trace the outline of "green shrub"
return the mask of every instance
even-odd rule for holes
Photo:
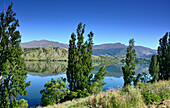
[[[17,108],[17,107],[20,108],[27,108],[28,106],[28,104],[26,100],[22,99],[18,101],[19,100],[13,99],[15,100],[11,100],[11,103],[16,106],[14,107]],[[11,107],[13,107],[12,105]]]
[[[54,79],[52,79],[49,81],[44,85],[45,89],[41,90],[40,93],[42,94],[42,98],[41,99],[42,103],[39,105],[45,106],[49,105],[53,105],[57,103],[62,102],[65,98],[65,97],[69,92],[69,91],[66,87],[66,79],[60,78],[61,79],[56,78],[56,82]]]
[[[170,91],[169,84],[168,84],[170,81],[169,82],[165,81],[163,81],[165,82],[161,81],[153,84],[148,83],[144,84],[145,83],[139,83],[137,87],[138,89],[139,87],[141,94],[142,94],[146,104],[158,104],[162,102],[163,100],[167,100],[170,99],[169,97],[170,95]]]

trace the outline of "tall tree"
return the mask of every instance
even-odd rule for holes
[[[170,36],[168,40],[168,32],[159,40],[158,53],[159,68],[159,79],[164,80],[168,80],[170,77],[170,72],[169,68],[170,60],[169,56],[170,54]]]
[[[76,91],[77,89],[82,90],[83,90],[87,87],[85,87],[86,85],[83,86],[82,82],[83,83],[87,82],[86,81],[84,82],[85,77],[84,74],[86,71],[87,73],[87,68],[86,61],[87,63],[86,58],[87,60],[86,56],[87,56],[86,50],[86,46],[84,42],[84,35],[83,37],[85,30],[85,23],[84,26],[81,22],[78,26],[77,31],[77,40],[78,38],[77,47],[78,51],[77,52],[77,58],[78,56],[77,63],[77,68],[76,66],[77,70],[76,72],[78,76],[77,85]]]
[[[83,37],[85,30],[85,25],[81,25],[83,24],[81,22],[78,26],[77,31],[77,45],[76,42],[76,36],[74,33],[71,35],[71,39],[69,43],[69,47],[68,62],[68,66],[66,74],[67,74],[67,79],[69,83],[70,91],[73,91],[78,93],[76,94],[80,97],[85,97],[85,95],[90,94],[92,89],[92,83],[94,83],[94,81],[98,81],[97,78],[103,79],[101,77],[96,77],[96,80],[93,80],[93,75],[92,71],[94,68],[92,64],[93,43],[93,32],[90,32],[88,35],[88,40],[84,42],[84,35]],[[105,70],[103,70],[99,72],[98,76],[101,75],[103,75],[103,78],[107,74],[102,74],[102,72],[105,73]]]
[[[159,79],[158,75],[159,69],[159,61],[158,63],[156,54],[154,54],[151,59],[151,62],[149,68],[149,72],[152,77],[152,82],[154,82],[158,80]]]
[[[127,51],[125,63],[125,66],[122,67],[124,82],[124,86],[127,86],[128,84],[132,84],[130,83],[134,80],[135,70],[134,72],[135,67],[135,63],[136,53],[135,49],[133,49],[134,45],[134,39],[131,39],[129,42],[129,46],[127,47]]]
[[[170,78],[170,31],[169,34],[169,38],[168,43],[168,47],[167,51],[168,49],[167,54],[167,74],[166,72],[167,80],[169,80]]]
[[[68,82],[70,83],[69,86],[69,87],[71,91],[75,89],[74,88],[78,87],[77,86],[77,78],[78,76],[76,72],[76,68],[77,64],[76,66],[77,62],[77,48],[75,43],[76,39],[76,35],[73,33],[72,33],[70,42],[69,43],[69,49],[68,60],[68,64],[67,73],[66,71]]]
[[[3,11],[0,15],[0,106],[1,108],[8,107],[19,107],[20,105],[21,104],[18,104],[23,102],[25,104],[20,106],[28,106],[28,104],[24,102],[22,101],[24,100],[17,101],[16,98],[20,95],[25,95],[27,94],[27,90],[25,89],[31,84],[28,82],[26,83],[25,81],[27,77],[27,72],[25,67],[24,60],[22,56],[23,52],[20,46],[21,38],[20,32],[15,28],[19,27],[19,23],[18,19],[15,18],[16,14],[12,9],[13,4],[11,4],[8,8],[6,12],[6,15]]]

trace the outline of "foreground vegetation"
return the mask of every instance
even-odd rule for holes
[[[57,104],[52,106],[48,106],[45,108],[77,108],[81,107],[86,108],[135,108],[139,107],[143,108],[156,107],[170,107],[170,102],[166,100],[170,100],[170,81],[160,81],[152,84],[150,83],[138,83],[138,86],[132,87],[134,86],[126,86],[128,87],[121,89],[123,90],[114,90],[112,89],[105,92],[100,93],[96,95],[94,95],[84,98],[79,99],[75,99],[71,101],[63,102],[65,103]]]

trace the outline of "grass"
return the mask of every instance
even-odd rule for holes
[[[133,86],[129,86],[120,90],[111,89],[106,91],[107,92],[101,92],[101,93],[97,95],[93,95],[85,98],[77,99],[71,101],[67,101],[63,103],[57,104],[53,106],[48,106],[45,108],[162,108],[160,107],[170,108],[170,81],[160,81],[152,84],[150,83],[143,84],[145,83],[139,83],[138,86],[134,87]]]

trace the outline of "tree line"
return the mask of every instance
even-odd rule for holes
[[[122,67],[124,82],[124,86],[130,85],[132,84],[137,85],[138,80],[139,81],[148,82],[155,82],[161,80],[169,80],[170,76],[170,31],[169,33],[167,32],[159,41],[159,45],[157,51],[157,56],[156,54],[152,55],[151,60],[149,67],[149,73],[151,77],[147,78],[147,74],[146,73],[135,75],[135,66],[136,52],[134,48],[133,50],[134,44],[134,39],[131,39],[129,42],[129,46],[127,48],[127,52],[125,62],[125,66]]]

